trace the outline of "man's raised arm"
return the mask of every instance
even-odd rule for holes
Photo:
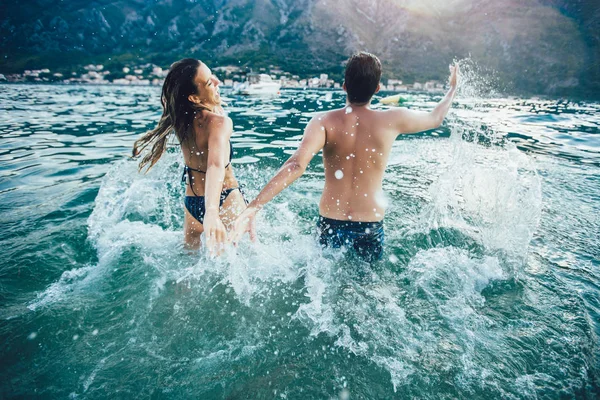
[[[396,117],[398,132],[404,134],[421,132],[439,127],[442,123],[450,108],[457,89],[457,85],[458,63],[450,67],[450,78],[449,80],[450,88],[445,96],[431,112],[426,112],[410,110],[405,108],[396,109],[392,111]]]

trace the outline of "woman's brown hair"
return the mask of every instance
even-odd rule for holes
[[[163,113],[156,127],[146,133],[133,144],[133,157],[137,156],[152,144],[150,149],[139,162],[139,171],[146,167],[146,172],[153,167],[163,154],[167,147],[167,142],[170,134],[174,132],[181,144],[187,139],[196,113],[204,109],[195,105],[188,100],[188,96],[199,93],[195,80],[198,68],[201,64],[199,60],[186,58],[172,64],[163,84],[161,98]]]

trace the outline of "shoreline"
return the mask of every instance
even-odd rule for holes
[[[501,96],[490,97],[486,99],[511,99],[534,100],[560,100],[582,102],[600,102],[600,96],[597,97],[574,94],[566,95],[556,95],[525,93],[506,93]],[[70,83],[56,82],[13,82],[1,81],[0,86],[6,85],[7,86],[17,85],[44,86],[75,86],[98,87],[117,87],[121,88],[132,87],[151,87],[160,89],[161,85],[142,84],[99,83],[75,82]],[[404,95],[443,95],[444,91],[434,90],[430,91],[424,90],[410,90],[406,91],[382,90],[378,93],[384,93],[387,95],[397,94]],[[286,91],[311,91],[334,92],[343,92],[343,89],[320,87],[283,87],[279,90]],[[234,89],[232,86],[226,86],[222,85],[221,88],[228,90]],[[246,95],[241,97],[253,97]]]

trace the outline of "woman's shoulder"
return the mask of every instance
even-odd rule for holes
[[[216,131],[220,132],[227,131],[228,135],[232,133],[233,124],[231,118],[225,115],[220,115],[215,113],[209,112],[205,118],[205,125],[210,133]]]
[[[232,122],[231,118],[230,118],[226,115],[219,114],[212,112],[207,112],[205,118],[205,122],[208,124],[216,125],[231,124]]]

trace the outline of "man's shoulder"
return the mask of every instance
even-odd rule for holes
[[[323,120],[337,117],[343,115],[346,111],[346,107],[336,109],[320,112],[315,115],[316,118],[319,118]]]

